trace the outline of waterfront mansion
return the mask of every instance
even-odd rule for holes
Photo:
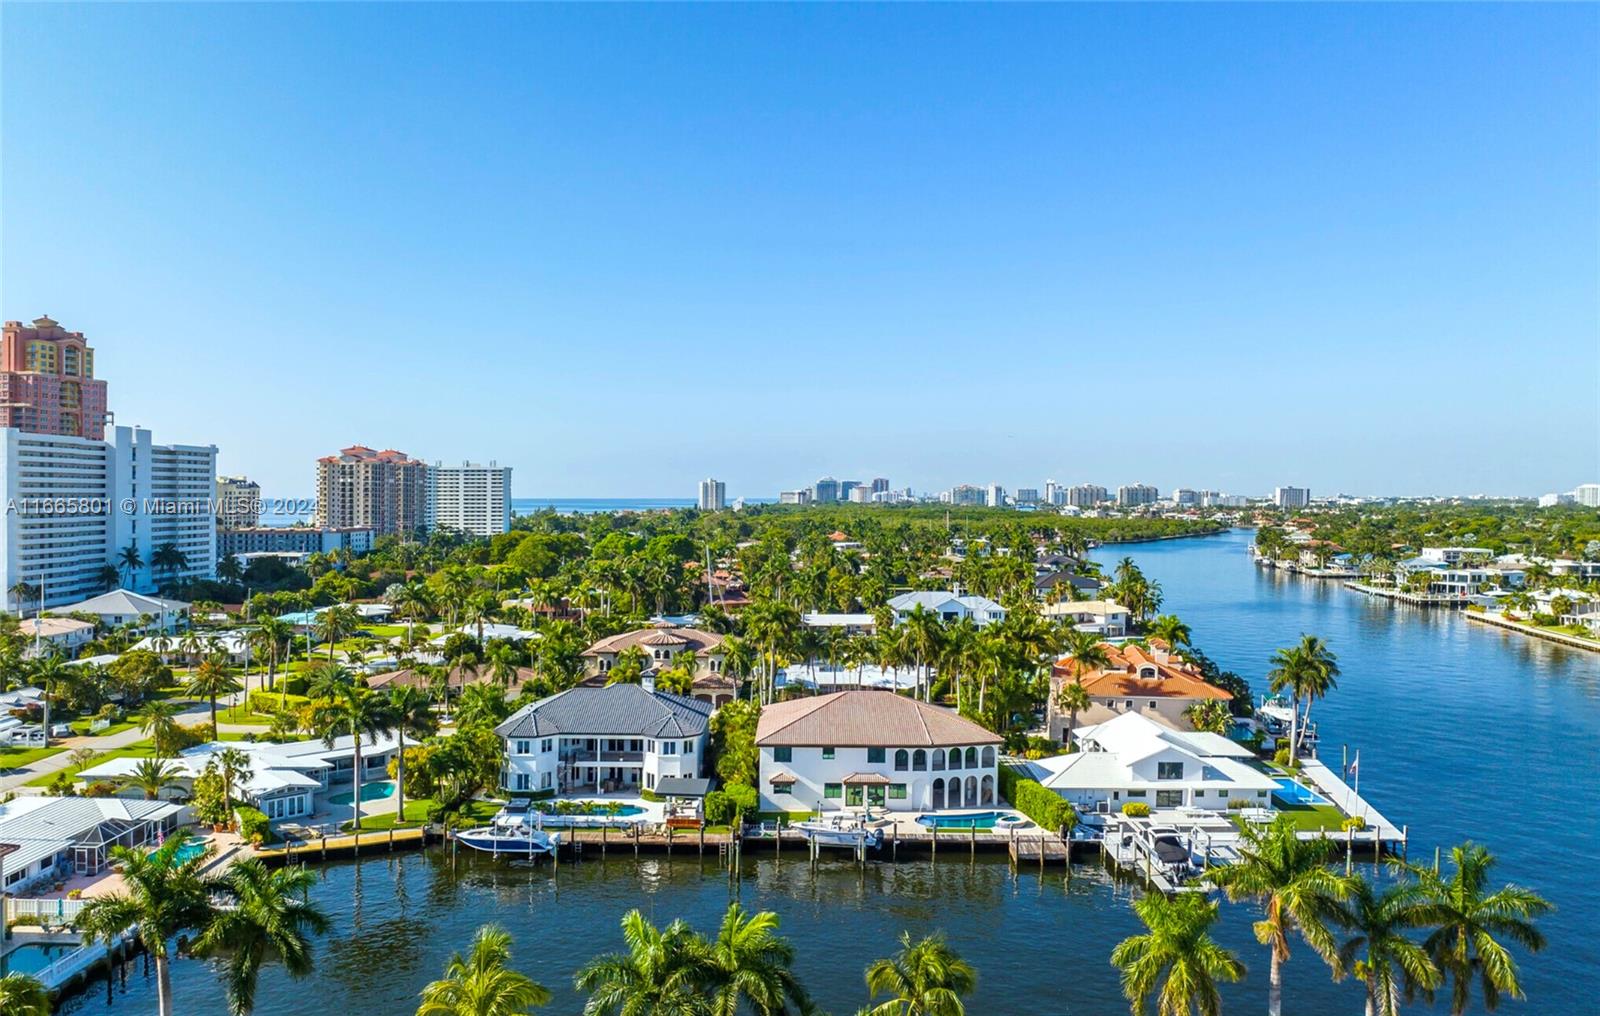
[[[1090,707],[1076,716],[1077,724],[1099,724],[1130,712],[1175,730],[1193,730],[1185,710],[1203,700],[1232,701],[1230,693],[1205,681],[1200,669],[1181,655],[1171,651],[1161,639],[1150,639],[1147,648],[1131,643],[1120,645],[1102,644],[1109,662],[1106,667],[1080,672],[1075,662],[1065,657],[1052,667],[1046,717],[1051,739],[1067,741],[1071,717],[1057,706],[1061,686],[1070,681],[1079,681],[1089,693]]]
[[[886,691],[849,690],[772,704],[763,708],[757,728],[760,804],[762,811],[835,811],[865,807],[902,811],[989,807],[997,804],[998,752],[1002,738],[950,710]]]
[[[526,705],[494,728],[504,743],[505,761],[501,775],[502,788],[508,792],[540,795],[614,793],[636,793],[654,789],[661,778],[709,776],[707,757],[710,702],[656,691],[639,684],[618,684],[597,687],[579,686]]]

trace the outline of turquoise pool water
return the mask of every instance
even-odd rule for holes
[[[0,976],[13,973],[35,974],[77,947],[70,945],[42,944],[28,943],[17,947],[0,958]]]
[[[361,798],[363,802],[391,798],[395,792],[395,782],[384,782],[364,783],[361,788]],[[348,806],[352,803],[352,791],[343,791],[329,796],[327,800],[330,804]]]
[[[945,815],[922,815],[917,817],[916,823],[931,828],[992,829],[997,825],[1005,826],[1022,822],[1017,817],[995,811],[987,811]]]
[[[535,809],[549,816],[568,815],[615,816],[631,816],[645,813],[645,809],[639,806],[624,804],[613,806],[600,802],[581,802],[585,806],[579,809],[569,805],[564,809],[559,809],[553,804],[535,805]]]
[[[1273,794],[1287,803],[1298,805],[1319,805],[1329,803],[1323,797],[1289,777],[1280,777],[1275,780],[1280,789]]]

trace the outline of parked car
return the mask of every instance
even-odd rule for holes
[[[55,723],[51,725],[50,732],[50,737],[68,737],[73,736],[74,732],[69,723]]]

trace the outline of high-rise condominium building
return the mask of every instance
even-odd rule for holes
[[[948,494],[948,503],[959,506],[980,506],[985,504],[986,497],[984,488],[968,484],[961,484],[951,488]]]
[[[1015,499],[1017,503],[1026,504],[1036,504],[1041,501],[1040,494],[1037,488],[1018,488],[1015,494]]]
[[[1590,483],[1577,486],[1573,492],[1574,498],[1578,504],[1589,507],[1600,507],[1600,484]]]
[[[1045,484],[1043,491],[1043,501],[1048,504],[1055,505],[1066,504],[1065,489],[1052,479],[1048,479]]]
[[[818,503],[830,503],[837,502],[840,498],[840,488],[839,481],[830,476],[826,476],[817,480],[812,489],[812,500]]]
[[[412,533],[427,527],[428,466],[396,450],[377,451],[358,444],[317,460],[317,501],[315,524],[321,528],[369,528],[379,535],[398,533]]]
[[[719,511],[724,509],[726,505],[725,490],[725,483],[719,480],[708,478],[699,483],[698,504],[699,509],[703,511]]]
[[[1143,484],[1133,484],[1119,487],[1117,493],[1117,504],[1122,507],[1132,507],[1146,505],[1155,503],[1159,497],[1159,492],[1156,487]]]
[[[987,488],[985,494],[985,504],[992,507],[1003,507],[1006,502],[1006,497],[1005,492],[1002,486],[998,484],[990,484]]]
[[[1092,508],[1108,499],[1108,492],[1105,487],[1092,484],[1079,484],[1070,488],[1067,493],[1067,503],[1074,507],[1083,508]]]
[[[39,317],[28,327],[17,321],[5,321],[0,342],[0,426],[34,433],[104,439],[107,411],[107,383],[94,377],[94,351],[87,345],[83,333],[66,331],[50,317]]]
[[[32,433],[11,426],[0,431],[0,503],[17,505],[4,516],[5,537],[0,542],[0,580],[6,590],[24,582],[42,591],[45,608],[74,603],[119,585],[137,592],[155,592],[163,583],[214,577],[217,531],[211,511],[215,490],[215,446],[155,445],[148,430],[116,426],[112,440]]]
[[[1310,489],[1288,486],[1281,486],[1274,489],[1274,504],[1281,509],[1290,510],[1303,508],[1308,506],[1310,502]]]
[[[801,488],[796,490],[782,491],[779,495],[779,503],[787,505],[802,505],[812,503],[812,491],[808,488]]]
[[[223,476],[216,478],[216,514],[218,527],[225,529],[251,528],[258,525],[260,518],[260,486],[244,476]]]
[[[864,504],[873,502],[874,494],[868,486],[860,485],[856,485],[849,491],[846,499],[852,503]]]
[[[427,468],[427,505],[424,525],[428,530],[443,529],[475,536],[494,536],[509,531],[511,519],[511,467],[499,467],[495,461],[485,465],[464,462],[458,466],[433,465]]]
[[[872,494],[887,493],[890,489],[890,482],[888,478],[878,477],[871,480],[870,486]]]
[[[1173,491],[1172,499],[1177,506],[1196,506],[1200,504],[1200,493],[1190,488],[1177,488]]]

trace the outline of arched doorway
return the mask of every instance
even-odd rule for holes
[[[987,806],[991,806],[995,803],[994,792],[994,781],[992,776],[986,775],[982,777],[981,786],[981,800],[983,805]]]
[[[968,806],[976,805],[978,801],[977,790],[977,781],[976,777],[968,776],[965,782],[965,799]]]
[[[958,776],[950,779],[948,786],[947,805],[950,808],[957,808],[961,807],[961,780]]]
[[[940,778],[933,781],[932,790],[932,810],[941,810],[945,808],[945,783],[944,779]]]

